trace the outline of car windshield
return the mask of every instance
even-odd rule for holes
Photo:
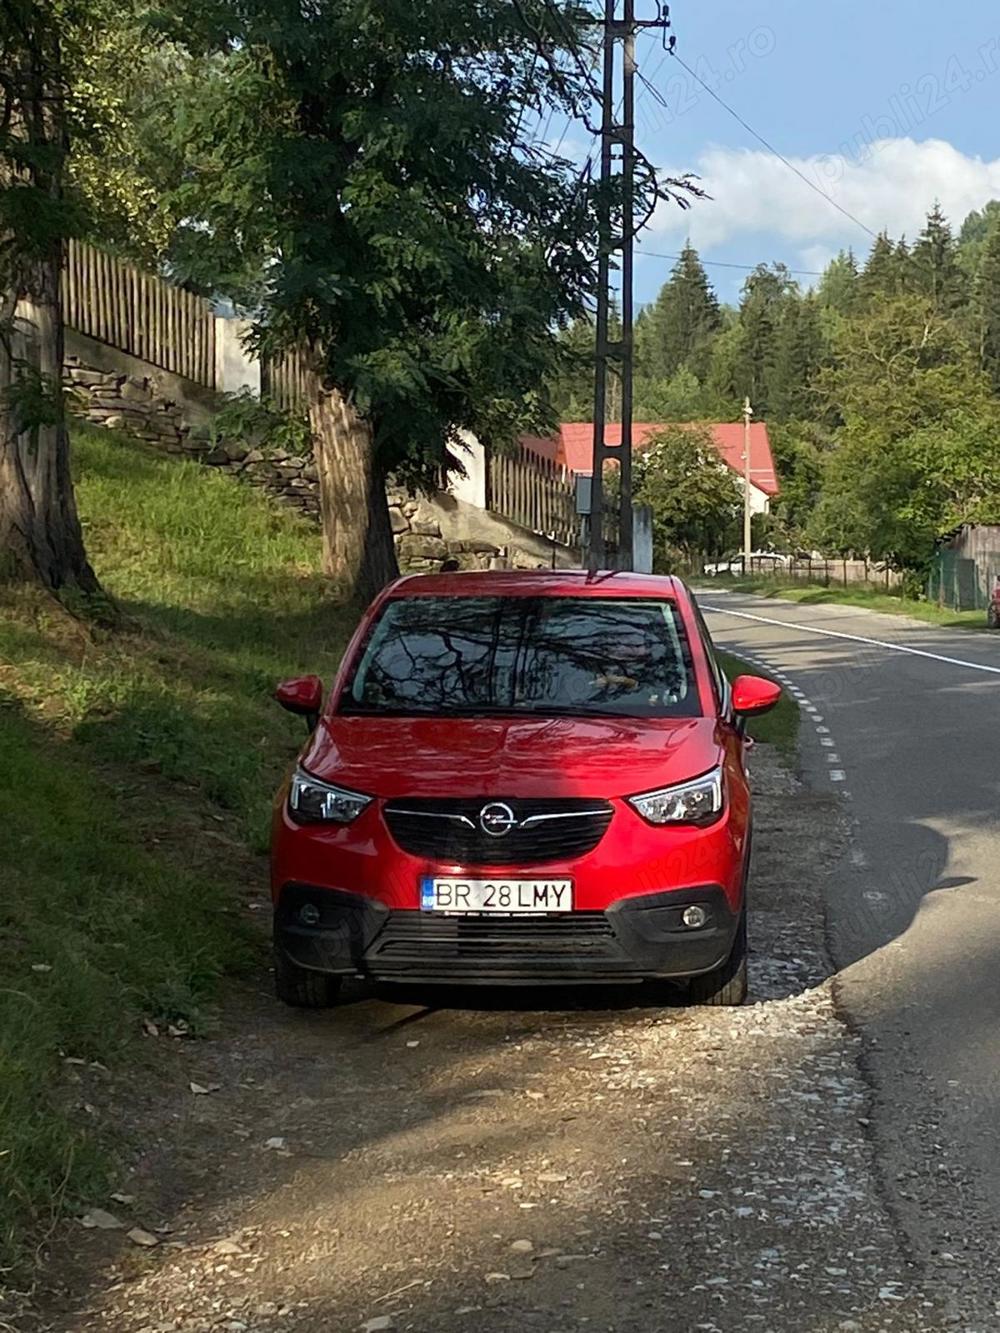
[[[341,713],[465,715],[521,713],[662,717],[699,715],[700,709],[688,642],[676,607],[669,601],[557,597],[418,597],[389,601],[377,622],[341,699]]]

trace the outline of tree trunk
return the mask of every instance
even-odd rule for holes
[[[100,588],[86,557],[72,483],[62,387],[63,331],[60,296],[61,264],[56,258],[33,265],[23,287],[31,301],[23,308],[27,317],[12,326],[16,294],[6,292],[0,310],[4,332],[0,342],[0,568],[6,577],[21,581],[37,582],[53,592],[72,588],[90,596]]]
[[[0,189],[19,190],[35,204],[0,237],[4,262],[0,285],[0,576],[39,583],[53,592],[74,589],[88,596],[100,590],[86,558],[71,477],[62,380],[64,343],[61,298],[63,239],[69,218],[63,207],[63,179],[68,146],[60,24],[41,6],[23,6],[18,23],[5,29],[4,61],[10,66],[4,84],[4,151],[0,159]],[[25,319],[14,324],[19,300]]]
[[[371,428],[336,389],[321,388],[314,397],[310,411],[315,457],[319,478],[325,569],[345,596],[368,602],[399,573],[387,504],[385,480],[375,460]]]

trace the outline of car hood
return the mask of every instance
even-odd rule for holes
[[[385,718],[332,716],[322,719],[301,759],[304,767],[318,778],[383,798],[406,796],[558,796],[619,797],[674,784],[704,773],[720,762],[722,751],[715,718],[652,719],[612,718]]]

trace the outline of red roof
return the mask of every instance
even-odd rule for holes
[[[546,439],[523,437],[522,444],[542,456],[557,461],[573,473],[589,474],[592,470],[593,442],[593,423],[566,423],[561,426],[559,436]],[[779,487],[766,423],[752,423],[750,429],[751,480],[753,485],[769,496],[778,495]],[[742,476],[743,468],[744,426],[740,423],[681,423],[687,428],[702,424],[711,432],[720,456],[727,465]],[[650,437],[676,423],[633,423],[633,451],[640,451],[646,447]],[[606,440],[609,445],[621,446],[621,424],[610,423],[606,428]]]

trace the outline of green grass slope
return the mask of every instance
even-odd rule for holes
[[[863,586],[845,587],[792,583],[785,584],[771,578],[747,579],[719,577],[699,583],[699,589],[705,594],[713,588],[721,588],[808,605],[829,604],[855,606],[886,614],[906,616],[940,627],[979,630],[986,629],[986,611],[953,611],[930,602],[917,600],[894,593]]]
[[[319,535],[254,492],[192,464],[158,458],[107,432],[81,429],[74,442],[78,497],[92,563],[129,620],[124,633],[90,632],[42,599],[0,591],[0,1274],[51,1217],[101,1188],[108,1160],[106,1134],[72,1081],[73,1061],[109,1063],[138,1049],[143,1019],[201,1025],[220,974],[241,967],[251,951],[241,897],[265,868],[248,854],[264,847],[270,797],[302,731],[269,697],[277,678],[305,670],[332,673],[355,617],[328,599],[319,569]]]

